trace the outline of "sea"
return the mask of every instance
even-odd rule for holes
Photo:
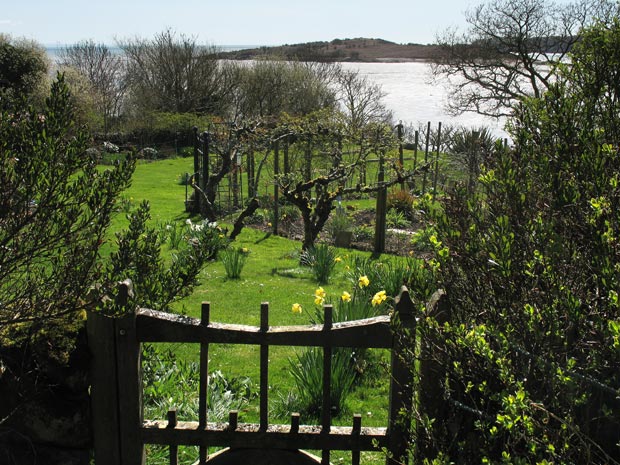
[[[371,82],[380,85],[385,95],[383,100],[386,106],[392,113],[394,121],[415,128],[426,126],[430,121],[432,128],[436,129],[439,124],[458,127],[473,128],[487,127],[497,138],[504,138],[508,136],[504,130],[505,120],[486,117],[473,113],[467,113],[457,116],[451,115],[446,108],[448,100],[448,89],[441,83],[432,82],[429,64],[424,62],[393,62],[357,63],[347,62],[341,64],[344,68],[358,71],[360,75],[366,77]],[[229,45],[218,47],[225,51],[232,51],[259,47],[255,45]],[[58,45],[46,47],[48,54],[53,62],[57,57],[63,46]],[[120,54],[120,49],[111,46],[112,51],[117,50]]]

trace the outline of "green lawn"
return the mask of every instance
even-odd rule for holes
[[[246,227],[233,245],[248,248],[249,255],[240,280],[227,280],[223,264],[218,261],[212,262],[201,272],[199,284],[191,296],[175,304],[175,310],[198,317],[200,313],[201,303],[207,301],[211,303],[211,321],[255,325],[259,324],[261,302],[269,302],[269,325],[308,324],[314,311],[314,291],[318,287],[307,270],[299,266],[300,243]],[[188,157],[138,164],[131,187],[124,193],[125,200],[134,206],[145,199],[150,201],[153,224],[162,225],[172,222],[184,223],[189,216],[184,211],[185,187],[178,182],[180,175],[193,169],[193,160]],[[388,354],[383,351],[375,356],[378,361],[374,376],[369,377],[354,390],[347,403],[346,412],[333,421],[337,424],[350,425],[353,413],[363,414],[363,426],[386,426],[388,390]],[[212,345],[209,350],[210,370],[220,370],[228,377],[249,376],[254,384],[254,391],[258,391],[258,370],[259,360],[258,347]],[[274,409],[278,399],[296,389],[290,373],[289,359],[295,356],[295,348],[270,348],[270,409]],[[338,251],[343,261],[337,264],[336,271],[330,284],[323,286],[328,296],[335,300],[346,290],[351,291],[352,284],[345,278],[345,270],[353,252],[344,249]],[[176,344],[169,347],[183,360],[198,360],[198,346]],[[240,421],[254,422],[258,421],[258,407],[252,403],[241,414]],[[119,213],[113,220],[112,233],[127,224],[125,213]],[[305,310],[300,314],[292,313],[292,303],[300,303]],[[286,418],[278,419],[272,414],[269,421],[286,422]],[[160,417],[165,418],[165,404]],[[350,459],[344,454],[344,464]],[[335,454],[335,462],[342,456]],[[379,464],[383,459],[374,457]],[[363,463],[375,463],[371,460]]]

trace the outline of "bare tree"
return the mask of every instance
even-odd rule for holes
[[[331,85],[333,76],[328,70],[337,68],[335,64],[320,66],[310,63],[291,61],[286,61],[276,57],[268,57],[255,61],[252,65],[240,66],[240,74],[239,85],[237,90],[239,111],[244,118],[253,117],[264,117],[279,116],[283,111],[293,115],[304,115],[323,108],[335,106],[335,94]]]
[[[547,0],[490,0],[466,12],[466,20],[469,26],[464,34],[454,30],[446,30],[437,39],[443,53],[432,68],[433,77],[447,79],[450,95],[449,109],[455,114],[471,111],[494,117],[509,115],[511,106],[526,95],[540,96],[554,78],[557,63],[564,61],[573,44],[577,41],[580,29],[596,18],[607,18],[615,8],[614,2],[606,0],[579,0],[573,3],[560,5]]]
[[[214,46],[199,45],[194,37],[189,37],[182,34],[178,35],[172,30],[167,30],[157,34],[152,40],[136,38],[120,42],[119,45],[125,53],[128,66],[128,76],[134,102],[141,110],[153,110],[177,112],[192,112],[222,114],[224,109],[220,104],[224,93],[227,89],[226,83],[221,81],[222,76],[217,50]]]
[[[60,64],[77,70],[81,75],[85,76],[95,92],[95,104],[103,119],[103,129],[107,134],[112,119],[119,117],[121,112],[123,100],[127,86],[125,61],[122,55],[113,52],[104,44],[97,44],[90,39],[65,48],[60,52]]]
[[[357,71],[347,70],[340,70],[336,78],[337,91],[342,109],[347,119],[349,130],[354,131],[359,131],[367,124],[373,122],[387,122],[391,120],[391,113],[385,106],[382,100],[385,95],[380,85],[371,83],[366,77],[360,75]]]

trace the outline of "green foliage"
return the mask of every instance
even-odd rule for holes
[[[459,189],[443,201],[444,211],[434,209],[436,235],[429,238],[434,251],[440,286],[445,289],[452,318],[446,325],[427,317],[421,326],[426,351],[446,372],[440,396],[449,400],[444,411],[423,411],[419,421],[435,420],[424,430],[418,430],[417,445],[429,458],[440,453],[472,463],[615,463],[620,460],[618,415],[620,386],[617,323],[620,316],[617,293],[620,283],[620,190],[619,177],[620,112],[617,71],[620,60],[620,21],[616,20],[587,29],[573,49],[571,66],[563,67],[544,97],[524,100],[511,124],[515,142],[513,150],[498,145],[479,177],[480,191]],[[446,425],[458,420],[456,436]]]
[[[336,250],[332,247],[326,244],[318,244],[308,249],[303,251],[300,258],[301,264],[308,266],[312,269],[313,276],[318,284],[326,284],[328,283],[336,265]]]
[[[144,345],[142,370],[144,391],[143,399],[145,412],[145,418],[153,419],[164,418],[169,409],[176,409],[179,420],[186,421],[197,421],[199,406],[199,371],[198,363],[179,359],[172,351],[159,349],[152,345]],[[210,421],[221,421],[227,418],[228,414],[231,410],[241,410],[255,394],[252,392],[253,386],[251,380],[247,377],[227,379],[220,370],[209,373],[207,400]]]
[[[400,213],[404,215],[407,219],[412,220],[414,219],[414,211],[413,206],[415,198],[409,191],[405,190],[397,190],[395,191],[390,191],[387,196],[387,200],[386,203],[388,211],[393,209]]]
[[[160,228],[148,226],[147,223],[150,218],[150,209],[148,201],[144,201],[128,215],[129,227],[116,235],[118,249],[111,253],[108,268],[108,276],[112,282],[128,278],[132,280],[135,291],[131,304],[164,311],[169,311],[172,303],[182,297],[189,295],[197,281],[198,274],[208,260],[215,258],[219,250],[225,246],[226,239],[216,225],[205,223],[194,224],[188,219],[186,240],[169,262],[162,258],[161,248],[165,237]]]
[[[0,110],[8,109],[11,103],[19,105],[19,99],[31,96],[37,89],[45,77],[48,67],[45,51],[33,43],[11,41],[4,36],[0,36]]]
[[[319,417],[322,409],[323,387],[323,350],[312,347],[297,354],[297,361],[290,360],[290,372],[294,379],[297,390],[296,394],[299,402],[300,412],[312,418]],[[338,348],[333,350],[331,372],[330,406],[332,414],[336,415],[344,411],[346,399],[354,384],[356,373],[351,358],[353,351],[349,349]]]
[[[422,260],[411,257],[385,261],[355,255],[351,258],[346,277],[354,288],[359,292],[367,296],[367,298],[383,290],[389,297],[396,297],[404,284],[412,291],[418,292],[425,296],[430,295],[434,289],[432,281],[432,272],[428,265]],[[364,288],[359,285],[360,276],[367,276],[369,283]]]
[[[10,332],[13,343],[18,339],[14,332],[15,325],[21,324],[25,335],[32,324],[40,331],[45,322],[68,315],[74,320],[79,311],[94,303],[87,297],[92,286],[101,280],[101,270],[99,264],[99,250],[105,239],[106,229],[115,210],[117,197],[129,185],[135,162],[129,158],[110,169],[98,170],[96,155],[86,150],[89,136],[73,125],[73,113],[67,88],[60,76],[53,86],[45,107],[39,113],[30,108],[23,108],[17,112],[0,114],[0,163],[2,167],[0,173],[0,325],[3,329],[2,340]]]
[[[191,185],[191,182],[192,178],[191,174],[186,172],[187,173],[183,173],[178,176],[178,184],[184,186]]]
[[[178,250],[186,236],[183,225],[182,225],[177,222],[172,222],[162,226],[161,229],[162,236],[162,240],[168,243],[169,248],[172,250]]]
[[[403,213],[395,209],[391,209],[387,211],[386,217],[386,221],[387,227],[392,228],[403,229],[409,227],[411,223]]]
[[[348,215],[345,209],[340,206],[336,208],[336,213],[332,215],[327,225],[327,229],[331,237],[335,239],[339,233],[344,232],[351,231],[352,225],[352,220]]]
[[[241,248],[229,247],[220,253],[220,259],[224,266],[226,273],[227,279],[239,279],[249,253],[247,249]]]

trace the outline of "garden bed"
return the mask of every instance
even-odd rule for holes
[[[362,251],[374,251],[375,213],[374,209],[364,209],[349,213],[353,234],[352,241],[349,248]],[[408,255],[412,249],[411,240],[413,234],[417,231],[418,225],[414,223],[410,223],[408,227],[395,229],[389,228],[386,233],[385,248],[384,253],[402,256]],[[300,217],[294,220],[285,218],[278,223],[278,236],[301,242],[303,238],[303,223]],[[273,226],[266,222],[261,224],[253,224],[249,226],[267,233],[273,231]],[[334,240],[325,228],[319,236],[319,241],[334,245]]]

